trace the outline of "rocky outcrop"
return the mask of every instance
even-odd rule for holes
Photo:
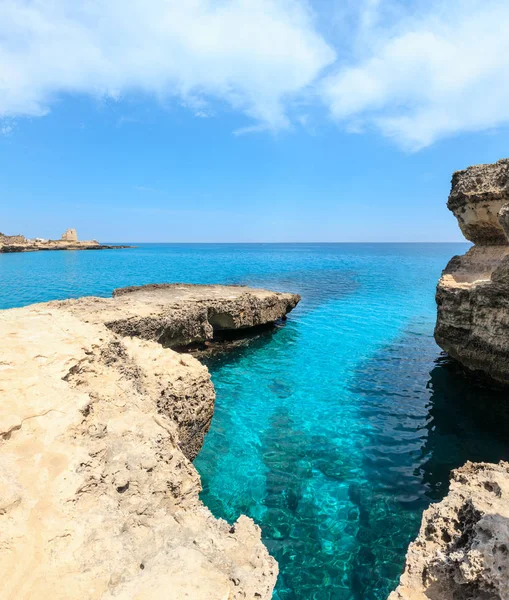
[[[506,234],[509,230],[509,159],[504,159],[495,164],[474,166],[454,174],[448,206],[454,213],[465,236],[476,244],[464,255],[454,257],[446,267],[438,284],[436,297],[438,310],[435,338],[438,344],[452,357],[469,369],[483,374],[500,383],[509,385],[509,239]]]
[[[77,313],[95,313],[95,319],[105,324],[110,329],[122,335],[134,336],[157,341],[167,347],[180,347],[212,340],[216,332],[242,330],[271,324],[283,317],[296,306],[300,299],[298,295],[237,286],[170,284],[151,285],[116,289],[113,293],[113,299],[100,299],[94,298],[68,302],[67,308]]]
[[[474,166],[453,175],[448,207],[455,214],[464,236],[475,244],[465,255],[453,257],[445,269],[438,284],[436,297],[438,310],[435,338],[439,345],[464,366],[494,382],[509,385],[509,160],[505,159],[495,164]],[[470,463],[452,473],[450,492],[444,500],[425,511],[418,539],[410,545],[399,587],[388,600],[509,600],[509,462],[500,464]]]
[[[40,251],[61,250],[98,250],[111,249],[132,248],[132,246],[120,245],[109,245],[99,244],[96,240],[84,241],[78,241],[77,233],[75,229],[67,229],[59,240],[46,240],[41,238],[27,239],[23,235],[7,236],[0,233],[0,253],[11,253]]]
[[[15,235],[11,235],[9,236],[2,233],[0,233],[0,245],[7,245],[24,244],[27,242],[26,238],[22,235],[21,234]]]
[[[29,252],[62,250],[104,250],[113,249],[111,250],[131,248],[134,246],[120,245],[108,245],[100,244],[95,241],[82,241],[72,242],[61,240],[48,240],[44,241],[34,240],[28,240],[24,243],[16,243],[2,244],[0,240],[0,253],[10,253]]]
[[[406,558],[405,570],[398,589],[390,595],[389,600],[507,600],[509,596],[509,463],[502,462],[497,465],[482,463],[468,463],[463,467],[453,472],[449,495],[442,502],[430,506],[424,513],[419,536],[410,546]]]
[[[509,159],[503,159],[494,164],[485,164],[472,166],[462,171],[454,172],[452,179],[452,187],[447,206],[457,218],[462,232],[466,239],[472,242],[483,246],[500,244],[507,245],[508,241],[499,222],[499,213],[502,208],[509,200]]]
[[[180,348],[213,340],[215,333],[225,329],[232,331],[272,324],[293,309],[301,298],[295,294],[271,292],[267,290],[233,286],[175,284],[159,284],[118,289],[113,292],[113,298],[86,297],[76,300],[48,303],[48,306],[57,306],[88,322],[104,326],[122,337],[134,337],[157,342],[167,348]],[[187,456],[193,460],[203,443],[203,438],[209,427],[213,411],[204,411],[202,402],[198,398],[196,408],[191,415],[189,411],[196,398],[186,397],[187,411],[180,411],[173,395],[169,402],[172,412],[171,416],[180,426],[180,444]],[[168,402],[162,396],[158,403]]]
[[[0,312],[0,335],[3,345],[0,360],[0,583],[2,599],[105,600],[110,599],[221,600],[270,599],[278,568],[261,543],[259,527],[243,516],[234,525],[215,519],[199,500],[200,479],[190,460],[199,449],[213,413],[214,392],[207,369],[194,358],[163,347],[159,342],[174,339],[163,331],[173,323],[172,312],[176,310],[181,333],[185,321],[186,340],[212,335],[215,327],[225,326],[228,307],[232,310],[228,322],[244,328],[282,316],[298,302],[297,296],[240,288],[174,286],[120,291],[111,299],[92,298],[35,305]],[[204,318],[192,335],[193,314]],[[142,327],[143,317],[159,326]],[[221,319],[214,319],[215,308],[221,308]],[[137,327],[119,324],[134,321]],[[129,311],[122,322],[122,310]]]

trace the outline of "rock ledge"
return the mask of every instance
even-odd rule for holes
[[[490,165],[479,165],[454,173],[448,205],[458,219],[460,227],[465,236],[476,244],[464,255],[453,257],[445,269],[438,284],[436,297],[438,310],[435,337],[438,344],[451,356],[472,371],[477,371],[502,384],[509,384],[509,239],[506,234],[509,230],[509,158]]]
[[[113,299],[91,298],[42,304],[0,312],[0,335],[4,345],[0,363],[0,519],[0,583],[2,599],[103,600],[228,600],[270,600],[278,567],[261,542],[259,528],[245,516],[232,525],[214,518],[199,500],[200,479],[190,460],[198,453],[212,417],[215,394],[207,369],[194,358],[163,347],[158,341],[175,341],[171,328],[177,323],[181,342],[184,328],[188,340],[201,339],[226,323],[208,318],[220,308],[237,327],[248,327],[282,317],[298,302],[298,296],[243,288],[175,286],[118,291]],[[192,330],[193,317],[203,318]],[[143,318],[153,324],[143,328]]]
[[[442,502],[430,506],[424,513],[419,536],[410,546],[407,554],[405,570],[399,587],[390,595],[389,600],[507,600],[509,596],[509,463],[492,464],[468,462],[463,468],[453,471],[450,492]]]

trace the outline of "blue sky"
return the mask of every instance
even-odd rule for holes
[[[235,0],[151,0],[73,2],[69,0],[3,0],[0,11],[0,232],[57,238],[66,227],[77,227],[80,237],[108,241],[201,242],[246,241],[461,241],[456,223],[445,207],[452,171],[475,163],[491,162],[508,155],[509,89],[509,4],[500,1],[452,0],[448,3],[386,0]]]

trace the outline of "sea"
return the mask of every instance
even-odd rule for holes
[[[437,280],[450,258],[469,249],[467,243],[335,244],[138,244],[136,248],[122,250],[41,252],[21,254],[0,254],[0,308],[12,308],[43,301],[91,295],[109,296],[114,288],[158,282],[243,284],[299,293],[303,299],[287,320],[226,352],[215,353],[206,360],[217,392],[215,414],[205,444],[195,463],[203,482],[202,500],[216,516],[233,522],[242,514],[250,515],[261,528],[263,540],[280,565],[274,600],[385,600],[400,576],[408,544],[418,534],[423,510],[447,494],[450,471],[468,461],[509,460],[509,419],[503,414],[501,393],[483,388],[443,354],[432,338],[436,312],[434,296]]]

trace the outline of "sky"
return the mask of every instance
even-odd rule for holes
[[[472,164],[492,162],[509,155],[509,2],[503,0],[132,0],[0,0],[0,231],[9,234],[22,233],[29,237],[58,238],[67,227],[76,227],[80,238],[108,242],[263,242],[462,241],[456,222],[446,207],[452,172]]]

